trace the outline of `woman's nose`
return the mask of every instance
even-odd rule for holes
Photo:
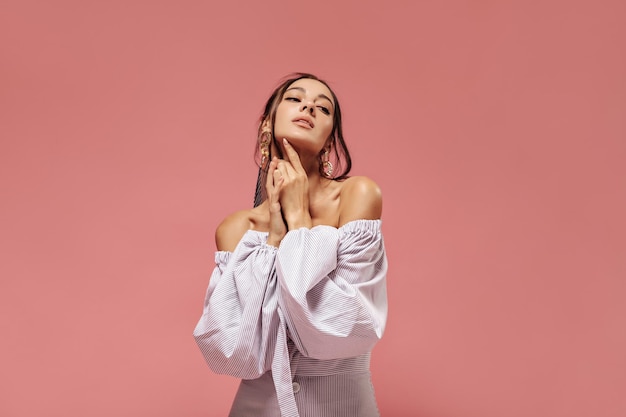
[[[314,111],[315,107],[310,103],[305,103],[302,108],[301,111],[307,111],[311,114],[313,114],[315,110]]]

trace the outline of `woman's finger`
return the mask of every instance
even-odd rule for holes
[[[274,169],[272,173],[274,184],[274,186],[276,186],[278,182],[284,178],[282,174],[279,169]]]
[[[283,138],[283,142],[286,153],[286,157],[288,161],[295,170],[299,172],[304,172],[304,168],[302,167],[300,159],[298,154],[294,148],[289,143],[286,138]]]
[[[275,156],[268,167],[268,174],[266,178],[266,188],[268,193],[268,195],[272,189],[273,191],[274,185],[274,173],[276,170],[278,162],[278,160]]]
[[[276,171],[278,171],[283,178],[288,179],[292,176],[290,171],[291,167],[291,165],[288,161],[280,160],[277,163]]]

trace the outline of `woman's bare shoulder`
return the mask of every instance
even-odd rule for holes
[[[382,193],[380,188],[376,182],[369,178],[364,176],[354,176],[343,181],[340,197],[341,197],[339,227],[351,221],[360,219],[371,220],[380,219],[382,214]]]
[[[215,239],[218,252],[219,251],[233,251],[243,236],[251,227],[251,221],[250,210],[241,210],[231,214],[224,219],[218,226],[215,233]]]
[[[264,205],[252,209],[240,210],[233,213],[226,217],[218,226],[215,233],[216,246],[218,251],[233,251],[245,233],[249,230],[256,230],[263,231],[264,227]]]

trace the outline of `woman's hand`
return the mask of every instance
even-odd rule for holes
[[[270,218],[269,231],[267,242],[267,244],[278,247],[287,231],[287,227],[285,223],[281,209],[280,195],[284,180],[280,173],[277,169],[279,161],[275,156],[268,167],[266,183],[267,196],[269,205]]]
[[[289,230],[293,230],[302,227],[310,228],[312,224],[309,208],[309,200],[308,177],[306,172],[302,165],[298,154],[285,138],[283,140],[285,151],[285,160],[279,160],[277,164],[277,170],[281,179],[280,188],[279,199],[283,214]]]

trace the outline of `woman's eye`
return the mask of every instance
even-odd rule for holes
[[[330,113],[329,109],[323,106],[318,106],[318,107],[324,114],[329,115],[330,115]]]
[[[299,98],[295,97],[286,97],[285,100],[288,101],[300,102],[301,100]]]

